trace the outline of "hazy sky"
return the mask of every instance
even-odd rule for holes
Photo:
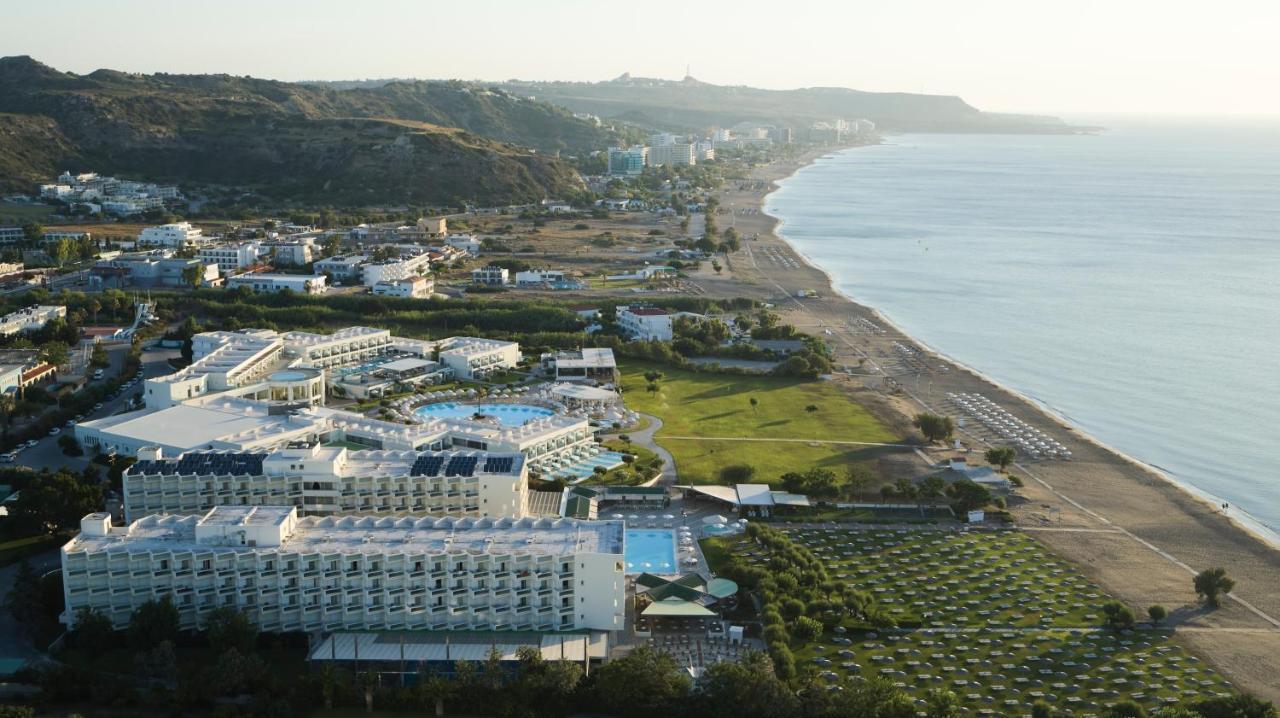
[[[0,55],[27,54],[59,69],[86,72],[103,67],[137,72],[224,72],[288,80],[392,77],[601,80],[623,73],[678,79],[691,64],[693,75],[707,82],[778,88],[830,86],[957,95],[986,110],[1063,113],[1280,114],[1280,3],[1273,0],[966,0],[783,0],[716,2],[651,0],[626,4],[586,0],[205,0],[3,1],[0,7]]]

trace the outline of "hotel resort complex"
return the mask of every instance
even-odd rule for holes
[[[99,609],[121,627],[142,602],[170,595],[187,627],[197,627],[212,610],[229,605],[247,611],[264,631],[498,630],[604,632],[573,643],[577,655],[599,657],[625,623],[634,588],[629,577],[648,571],[677,575],[681,556],[694,561],[687,535],[680,543],[670,515],[629,531],[621,518],[604,518],[601,505],[662,511],[667,490],[659,486],[585,488],[580,482],[625,464],[622,454],[599,447],[596,431],[635,423],[638,417],[621,406],[616,363],[608,348],[545,355],[534,366],[550,381],[516,385],[482,383],[517,369],[523,360],[517,343],[469,337],[425,341],[395,337],[386,330],[354,327],[325,334],[246,329],[195,334],[191,363],[174,373],[145,380],[143,408],[76,425],[75,436],[87,450],[135,458],[123,475],[123,526],[112,526],[110,514],[86,516],[80,535],[63,549],[67,623],[83,608]],[[530,478],[561,479],[568,487],[531,490]],[[361,639],[353,633],[326,637],[336,659],[336,647]],[[373,398],[363,414],[350,403]]]

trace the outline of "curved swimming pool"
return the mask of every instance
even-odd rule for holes
[[[423,419],[438,418],[470,420],[477,413],[495,418],[504,426],[520,426],[533,420],[553,415],[554,411],[544,407],[526,404],[486,403],[476,404],[453,402],[442,402],[424,405],[414,410],[414,414]]]

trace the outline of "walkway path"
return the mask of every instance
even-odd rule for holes
[[[657,485],[668,486],[675,483],[677,474],[674,456],[655,441],[655,433],[663,427],[662,421],[655,416],[647,414],[639,414],[649,422],[646,428],[628,433],[631,438],[632,443],[638,444],[655,452],[664,462],[662,471],[657,480]]]
[[[803,438],[734,437],[708,436],[693,436],[667,435],[663,439],[706,441],[771,442],[805,443],[810,444],[829,444],[885,447],[911,449],[917,445],[907,444],[872,442]]]

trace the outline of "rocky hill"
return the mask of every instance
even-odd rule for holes
[[[344,89],[221,75],[141,75],[102,70],[86,75],[61,72],[26,57],[0,58],[0,191],[25,191],[63,169],[96,171],[157,181],[227,185],[282,199],[317,204],[456,203],[523,203],[578,190],[577,174],[556,154],[602,148],[612,140],[608,131],[575,119],[566,109],[481,86],[455,82],[392,82],[377,87]]]
[[[989,113],[980,111],[956,96],[868,92],[844,88],[817,87],[788,90],[770,90],[739,86],[721,86],[686,78],[683,82],[623,76],[610,81],[590,83],[576,82],[508,82],[501,85],[504,90],[580,111],[665,129],[704,129],[710,126],[731,126],[741,121],[804,127],[821,120],[866,118],[885,131],[908,131],[1057,133],[1078,131],[1053,117]]]

